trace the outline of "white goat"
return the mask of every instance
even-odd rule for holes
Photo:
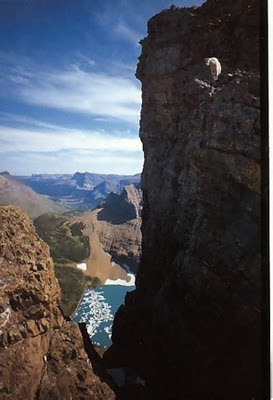
[[[214,57],[210,57],[212,58],[205,58],[205,62],[207,66],[210,66],[211,73],[214,80],[218,80],[218,76],[220,75],[221,71],[221,65],[218,59]]]

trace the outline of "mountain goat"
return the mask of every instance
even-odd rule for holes
[[[206,58],[204,59],[207,66],[210,66],[211,73],[214,80],[218,80],[218,76],[220,75],[221,71],[221,65],[218,59],[214,57],[210,58]]]

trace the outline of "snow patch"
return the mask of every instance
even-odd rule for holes
[[[105,285],[114,285],[131,286],[135,286],[135,275],[133,274],[128,274],[128,278],[129,276],[130,278],[129,282],[126,281],[121,279],[112,280],[108,278],[104,284]]]
[[[81,269],[82,270],[86,271],[87,269],[86,263],[79,263],[81,264],[77,264],[77,268]]]

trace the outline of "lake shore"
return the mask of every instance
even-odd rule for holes
[[[73,320],[76,322],[84,322],[86,325],[87,331],[91,339],[94,346],[103,348],[107,348],[111,346],[112,326],[115,314],[120,306],[124,304],[124,300],[127,292],[134,290],[136,286],[129,286],[116,284],[112,285],[103,285],[94,289],[86,290],[83,295],[82,299],[78,306],[77,310],[73,315]]]

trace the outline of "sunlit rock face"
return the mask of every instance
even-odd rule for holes
[[[18,208],[14,206],[0,207],[0,361],[0,399],[7,399],[114,399],[115,397],[111,389],[94,374],[91,364],[84,350],[84,345],[78,325],[63,318],[58,306],[60,299],[60,289],[54,273],[53,263],[47,246],[37,235],[34,227],[29,218]]]
[[[125,307],[121,307],[116,315],[113,328],[113,346],[104,357],[111,366],[127,366],[138,370],[145,380],[151,394],[161,399],[262,399],[261,355],[262,351],[261,327],[262,303],[260,239],[261,228],[260,201],[260,128],[259,25],[259,2],[255,0],[222,1],[210,0],[199,8],[170,8],[153,17],[148,24],[148,35],[142,42],[142,50],[136,74],[142,84],[142,103],[140,137],[143,143],[145,162],[142,177],[143,202],[142,221],[142,256],[136,283],[136,290],[127,295]],[[222,64],[222,73],[214,83],[204,60],[208,57],[217,57]]]

